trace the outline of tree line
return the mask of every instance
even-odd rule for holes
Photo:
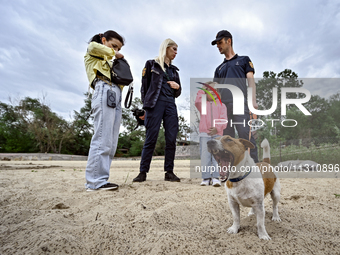
[[[0,102],[0,152],[11,152],[16,153],[20,152],[31,153],[39,152],[44,153],[57,153],[83,155],[87,155],[91,138],[93,133],[93,126],[89,120],[91,108],[89,99],[85,99],[85,104],[79,112],[75,111],[72,121],[68,121],[54,113],[46,102],[46,97],[38,99],[27,97],[19,101],[8,104]]]
[[[15,103],[12,99],[11,104],[0,102],[0,152],[15,153],[50,153],[82,155],[88,155],[90,143],[93,133],[93,125],[91,115],[91,95],[85,94],[84,105],[79,111],[74,111],[72,119],[68,121],[54,113],[46,102],[46,97],[39,99],[27,97]],[[117,156],[140,156],[145,138],[145,126],[135,129],[137,122],[130,109],[123,108],[122,120],[122,124],[124,131],[119,134],[119,138]],[[178,134],[178,140],[186,139],[189,135],[190,129],[183,116],[179,115],[180,130]],[[164,155],[165,142],[164,133],[164,128],[161,126],[155,151],[155,155]],[[143,107],[140,98],[136,97],[133,101],[131,109]]]
[[[285,116],[281,116],[281,88],[288,87],[303,87],[304,83],[304,79],[299,79],[297,74],[291,70],[287,69],[279,73],[271,72],[264,72],[263,79],[259,80],[257,84],[257,98],[260,110],[266,109],[270,109],[272,102],[272,88],[278,88],[278,108],[270,115],[258,117],[265,122],[265,126],[257,130],[258,142],[260,142],[266,137],[272,146],[277,146],[280,144],[291,145],[291,144],[304,146],[319,145],[325,143],[339,143],[340,139],[340,92],[334,94],[327,99],[317,95],[311,95],[309,102],[302,104],[312,115],[306,115],[293,104],[287,105],[287,111]],[[291,119],[289,120],[296,120],[297,124],[295,127],[286,127],[280,122]],[[288,93],[286,96],[291,99],[296,98],[302,98],[306,96],[301,93]],[[323,85],[323,80],[318,78],[320,89]],[[269,119],[275,119],[280,121],[273,122],[265,121]],[[296,125],[292,121],[289,125]]]

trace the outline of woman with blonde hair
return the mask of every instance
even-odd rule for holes
[[[178,73],[179,69],[175,66],[171,64],[177,54],[178,45],[171,39],[167,39],[162,42],[159,51],[159,55],[155,59],[147,61],[143,70],[142,75],[141,97],[145,114],[142,118],[145,120],[146,134],[146,139],[143,148],[139,175],[132,180],[135,182],[141,182],[145,181],[150,168],[150,164],[157,140],[162,120],[165,131],[165,138],[166,142],[164,167],[165,175],[165,181],[175,181],[179,182],[181,180],[173,173],[176,144],[176,139],[178,131],[178,119],[177,108],[174,100],[181,94],[180,78]]]

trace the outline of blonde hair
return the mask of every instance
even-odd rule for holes
[[[155,60],[161,67],[164,72],[165,72],[164,62],[166,54],[167,47],[174,46],[174,45],[178,47],[178,46],[172,39],[168,38],[169,39],[164,40],[161,45],[159,50],[159,54],[155,59]],[[170,63],[171,65],[171,60]]]

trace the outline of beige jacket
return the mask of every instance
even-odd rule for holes
[[[92,83],[93,81],[96,77],[97,71],[98,71],[105,76],[110,79],[111,77],[110,72],[110,68],[106,62],[107,60],[111,67],[112,65],[112,61],[111,61],[115,55],[115,50],[104,45],[96,42],[91,42],[88,47],[87,51],[84,57],[84,61],[87,75],[89,81],[89,85],[93,88]],[[93,55],[99,57],[104,58],[104,60],[101,60],[91,56],[89,55]],[[120,86],[121,90],[124,86]]]

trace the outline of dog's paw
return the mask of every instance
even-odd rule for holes
[[[227,233],[231,234],[235,234],[238,233],[238,227],[234,226],[230,226],[232,227],[228,228]]]
[[[271,240],[271,239],[267,233],[259,235],[259,238],[262,240]]]
[[[272,218],[272,222],[273,221],[281,222],[281,220],[279,216],[273,216]]]

